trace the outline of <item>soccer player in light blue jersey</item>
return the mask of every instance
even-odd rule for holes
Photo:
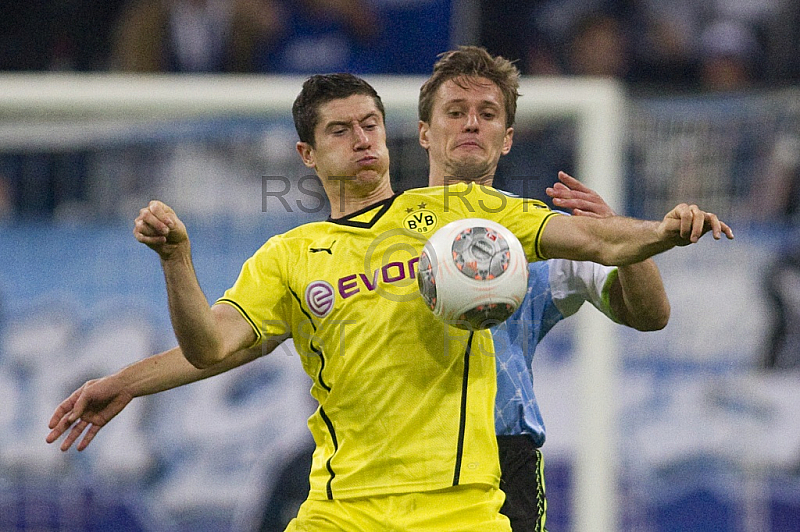
[[[502,512],[509,517],[515,532],[545,530],[546,504],[541,447],[545,440],[545,427],[533,389],[532,359],[536,345],[558,321],[577,312],[584,301],[589,301],[613,321],[644,331],[664,328],[669,317],[669,304],[657,267],[651,259],[624,267],[612,268],[589,262],[553,259],[529,264],[529,291],[522,305],[510,319],[494,329],[498,386],[495,405],[495,424],[501,463],[501,487],[507,496]],[[434,67],[433,74],[421,88],[419,102],[419,141],[428,152],[430,166],[429,185],[440,185],[461,182],[472,182],[491,187],[500,157],[511,151],[519,72],[513,64],[501,57],[494,57],[479,47],[463,47],[442,55]],[[607,217],[616,215],[598,194],[563,172],[559,176],[560,182],[545,190],[557,206],[579,216]]]

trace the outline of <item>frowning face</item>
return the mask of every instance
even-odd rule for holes
[[[431,186],[457,181],[475,181],[490,185],[500,157],[510,151],[513,139],[513,128],[506,127],[506,116],[503,96],[499,88],[487,78],[459,78],[446,81],[438,89],[433,101],[430,123],[419,122],[419,142],[429,153]]]

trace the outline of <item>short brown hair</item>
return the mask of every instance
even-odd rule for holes
[[[418,107],[419,119],[424,122],[430,122],[434,98],[440,86],[450,79],[460,86],[466,88],[460,82],[462,78],[471,77],[480,77],[488,79],[498,87],[503,95],[506,114],[506,126],[510,127],[514,124],[517,103],[520,72],[512,62],[500,56],[492,56],[484,48],[475,46],[462,46],[455,50],[442,53],[433,68],[433,75],[421,86]]]
[[[385,122],[385,110],[381,98],[373,87],[363,79],[348,73],[335,73],[331,74],[316,75],[309,77],[304,83],[301,91],[293,103],[292,111],[294,123],[300,141],[315,146],[314,131],[319,120],[319,110],[322,105],[331,101],[346,98],[355,95],[364,95],[372,97]]]

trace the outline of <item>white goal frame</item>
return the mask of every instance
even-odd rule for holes
[[[254,75],[233,76],[222,75],[28,74],[0,74],[0,152],[69,147],[111,135],[137,121],[165,120],[217,114],[240,115],[289,116],[292,103],[304,78]],[[574,393],[579,394],[578,440],[574,474],[573,529],[583,532],[607,532],[617,530],[619,446],[617,440],[618,355],[614,325],[597,312],[581,311],[576,318],[579,374]],[[577,177],[600,193],[618,213],[623,210],[623,157],[626,99],[622,86],[611,80],[564,78],[523,78],[516,122],[521,123],[543,117],[574,117],[577,125]],[[390,121],[399,118],[416,125],[418,91],[424,77],[366,76],[382,96]]]

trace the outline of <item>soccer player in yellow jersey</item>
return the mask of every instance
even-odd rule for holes
[[[157,200],[142,209],[134,224],[134,236],[159,254],[166,281],[170,313],[179,347],[131,365],[112,377],[86,383],[55,410],[47,440],[51,443],[73,426],[61,448],[67,450],[86,429],[80,450],[135,396],[153,393],[213,375],[257,358],[291,336],[314,383],[312,391],[320,406],[308,421],[316,442],[311,475],[311,491],[288,530],[511,530],[507,518],[498,512],[503,501],[493,420],[495,371],[490,333],[459,331],[434,319],[417,295],[414,266],[427,235],[454,219],[470,216],[488,217],[505,225],[520,238],[531,261],[557,257],[613,264],[635,263],[676,246],[693,243],[710,230],[715,238],[733,237],[730,227],[694,206],[679,205],[657,223],[623,218],[595,219],[555,215],[539,202],[509,198],[490,189],[467,185],[412,190],[395,195],[391,187],[383,107],[377,94],[365,81],[343,73],[308,78],[292,110],[300,139],[296,148],[304,163],[315,170],[331,203],[331,218],[274,236],[244,264],[238,280],[214,305],[209,306],[193,271],[187,228],[173,210]]]

